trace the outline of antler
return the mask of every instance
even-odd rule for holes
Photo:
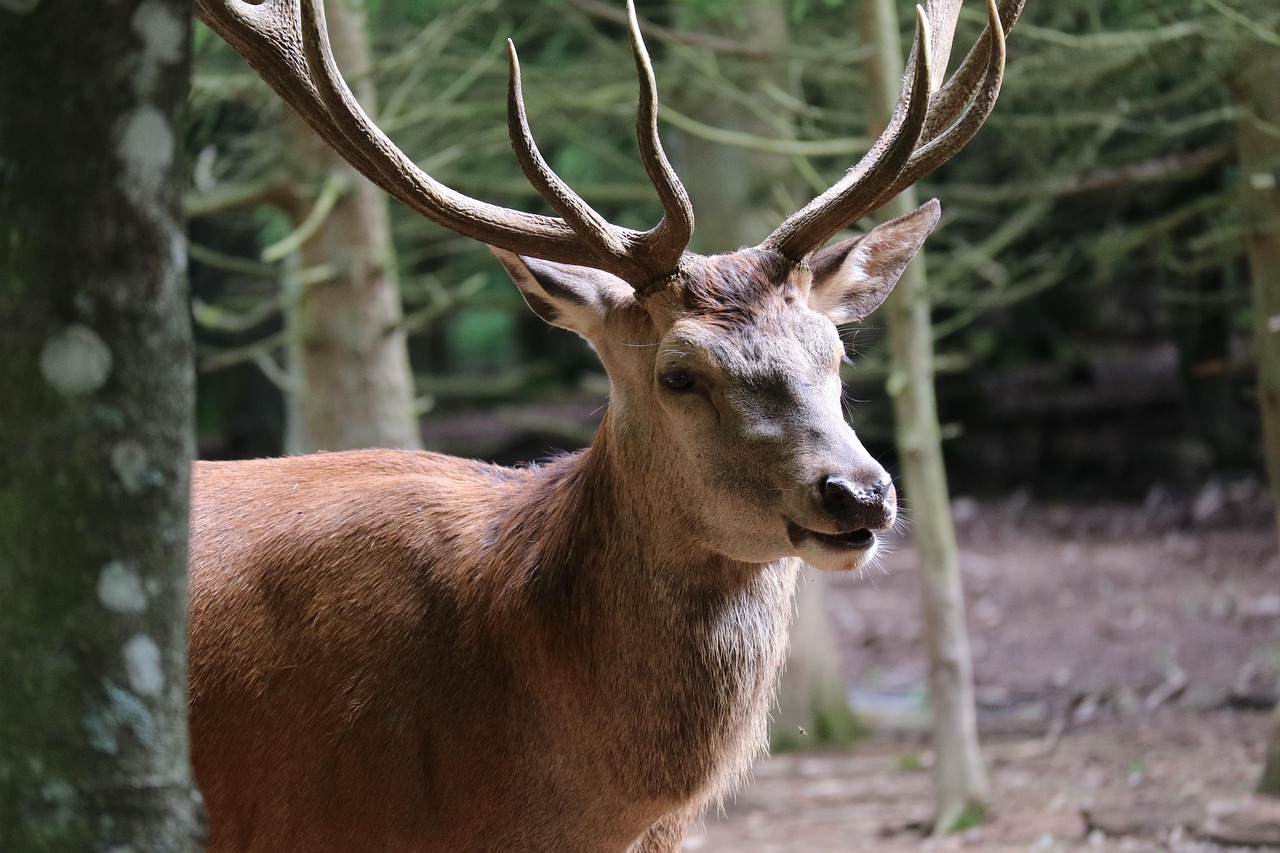
[[[1007,0],[998,8],[995,0],[987,0],[988,26],[949,81],[930,94],[932,70],[943,71],[945,59],[936,65],[930,45],[934,40],[949,48],[959,8],[959,2],[932,2],[930,15],[917,5],[917,31],[906,73],[906,81],[888,126],[866,156],[832,187],[786,220],[761,245],[798,262],[842,229],[874,211],[906,188],[947,161],[973,138],[992,110],[1001,85],[1005,56],[1005,37],[1016,21],[1026,0]]]
[[[635,62],[642,80],[636,133],[646,168],[662,202],[665,213],[657,226],[643,233],[609,224],[552,171],[538,151],[526,122],[517,56],[510,43],[509,131],[519,163],[537,191],[561,217],[531,214],[483,202],[453,190],[425,173],[384,134],[358,104],[338,69],[330,47],[321,0],[197,0],[197,13],[203,22],[225,39],[322,139],[368,179],[423,216],[455,232],[516,253],[553,261],[588,266],[613,273],[640,290],[675,271],[693,230],[693,215],[688,196],[662,151],[656,128],[657,92],[650,61],[641,38],[633,4],[628,0],[628,19]]]

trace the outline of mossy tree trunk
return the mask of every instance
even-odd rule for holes
[[[777,750],[849,743],[860,730],[848,701],[835,632],[825,608],[827,577],[809,568],[801,578],[786,665],[771,733],[772,746]],[[679,154],[678,168],[693,201],[697,222],[693,250],[709,253],[724,252],[760,242],[778,225],[774,188],[795,171],[788,158],[683,135],[673,150]],[[714,30],[744,46],[774,51],[778,59],[721,58],[719,68],[731,85],[763,101],[762,89],[788,79],[784,47],[788,41],[787,4],[773,0],[754,0],[736,6],[733,19],[700,20],[693,29],[703,33]],[[772,139],[780,134],[775,118],[785,110],[772,102],[767,107],[773,122],[755,114],[721,92],[707,89],[679,92],[680,108],[705,124]]]
[[[185,569],[189,467],[193,446],[192,348],[186,295],[181,114],[189,85],[190,0],[119,0],[106,4],[72,0],[0,0],[0,416],[0,851],[193,850],[199,847],[199,806],[188,768],[185,704]]]
[[[907,268],[885,306],[888,316],[891,368],[888,390],[894,402],[896,441],[902,465],[906,501],[923,574],[921,587],[934,751],[935,833],[948,832],[967,817],[982,813],[989,798],[989,788],[978,745],[972,667],[955,537],[942,454],[934,384],[931,314],[924,255],[918,255]],[[871,63],[873,113],[886,121],[896,100],[904,68],[895,0],[863,0],[864,34],[877,48]],[[881,210],[885,218],[897,217],[917,207],[915,190],[908,190]],[[947,55],[938,44],[939,57]]]
[[[1274,129],[1280,126],[1280,52],[1260,41],[1239,65],[1240,73],[1236,81],[1236,95],[1242,114],[1237,133],[1240,174],[1241,208],[1247,224],[1254,325],[1254,346],[1258,369],[1258,397],[1263,429],[1264,455],[1271,489],[1280,514],[1280,141]],[[1280,711],[1279,707],[1258,791],[1280,797]]]
[[[420,440],[414,408],[414,386],[401,319],[402,307],[386,197],[324,144],[301,120],[291,115],[287,143],[300,185],[316,189],[317,195],[328,181],[343,187],[320,228],[300,246],[299,259],[303,269],[328,269],[330,276],[301,290],[288,313],[292,380],[286,447],[292,453],[372,447],[419,448]],[[328,0],[325,9],[334,54],[362,105],[374,115],[376,95],[370,75],[372,65],[364,0]]]

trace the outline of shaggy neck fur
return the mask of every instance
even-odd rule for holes
[[[514,597],[540,616],[544,664],[587,689],[572,692],[590,699],[585,715],[609,720],[607,760],[614,765],[620,783],[641,799],[671,797],[700,801],[725,793],[764,746],[768,711],[784,655],[798,561],[789,559],[761,565],[733,562],[708,550],[683,499],[689,493],[672,470],[642,444],[615,441],[613,435],[626,427],[609,416],[590,449],[530,472],[536,483],[533,497],[498,523],[504,532],[499,551],[523,554],[522,570],[515,575],[523,589]],[[649,760],[635,761],[638,750]]]

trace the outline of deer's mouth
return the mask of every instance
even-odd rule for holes
[[[807,539],[831,549],[860,551],[870,549],[876,542],[876,534],[870,528],[859,528],[841,533],[824,533],[800,526],[794,522],[788,522],[788,535],[793,545],[798,546]]]

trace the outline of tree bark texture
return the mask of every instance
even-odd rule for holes
[[[1240,172],[1241,211],[1249,229],[1247,247],[1251,280],[1255,355],[1258,367],[1258,398],[1263,429],[1264,457],[1273,498],[1280,513],[1280,140],[1272,130],[1280,125],[1280,53],[1259,41],[1240,65],[1241,72],[1236,81],[1236,97],[1243,116],[1236,127]],[[1270,742],[1258,791],[1280,797],[1280,709],[1276,709],[1276,724]]]
[[[287,144],[303,185],[319,188],[327,181],[337,181],[344,188],[319,229],[299,248],[302,268],[326,268],[331,274],[324,280],[301,289],[288,314],[293,399],[288,407],[287,450],[292,453],[372,447],[418,448],[421,442],[414,410],[414,385],[402,322],[402,308],[386,197],[323,143],[301,120],[291,115]],[[365,110],[375,114],[375,94],[370,75],[372,62],[363,0],[328,0],[325,9],[333,52]]]
[[[848,701],[836,636],[825,608],[827,577],[809,568],[801,578],[787,659],[770,737],[775,750],[850,743],[861,730]],[[787,158],[684,135],[673,148],[679,155],[679,170],[692,199],[698,222],[693,249],[708,253],[723,252],[758,243],[779,224],[772,189],[794,171]],[[787,5],[777,0],[755,0],[738,5],[739,25],[721,21],[700,21],[698,31],[704,33],[718,25],[721,34],[744,46],[759,46],[786,55],[780,48],[788,42]],[[678,92],[682,109],[706,124],[769,138],[779,135],[778,125],[750,112],[718,91]],[[778,84],[787,79],[784,60],[722,59],[721,70],[728,82],[746,93],[756,92],[766,83]]]
[[[894,404],[896,441],[902,465],[905,492],[923,575],[921,589],[934,748],[935,832],[949,832],[965,814],[985,809],[990,792],[978,744],[972,666],[956,545],[944,467],[934,385],[930,302],[923,254],[918,256],[907,268],[887,302],[891,369],[887,387]],[[877,48],[872,64],[872,112],[886,121],[896,100],[904,70],[895,0],[864,0],[864,32]],[[901,215],[917,207],[915,189],[910,189],[881,209],[885,219]]]
[[[192,346],[186,293],[181,116],[189,88],[189,0],[120,0],[103,4],[72,0],[0,0],[0,415],[0,851],[193,850],[199,847],[199,802],[188,770],[185,701],[185,572],[189,467],[193,446]]]

